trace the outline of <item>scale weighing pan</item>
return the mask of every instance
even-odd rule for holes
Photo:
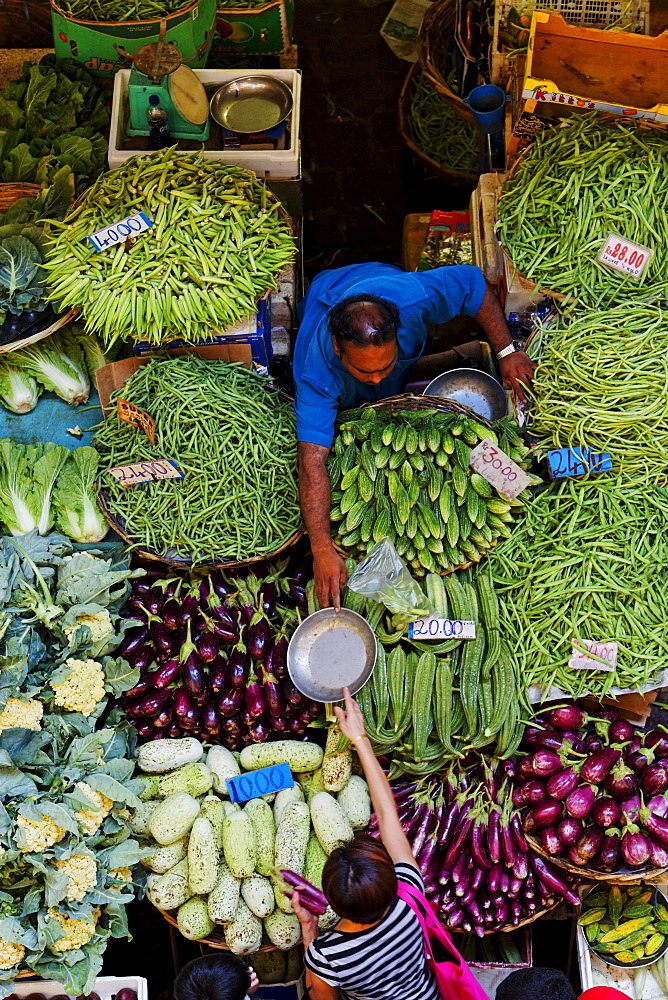
[[[239,134],[248,134],[266,131],[276,126],[285,120],[292,110],[293,96],[289,87],[280,80],[265,76],[246,76],[229,81],[219,88],[210,100],[210,116],[222,127]]]
[[[377,647],[375,635],[369,624],[361,615],[344,608],[338,613],[332,608],[325,608],[315,612],[304,620],[297,628],[290,641],[287,654],[288,673],[295,687],[305,696],[315,701],[329,703],[342,701],[344,697],[343,688],[348,687],[353,695],[362,688],[372,673],[376,661]]]
[[[503,417],[507,412],[507,399],[502,386],[489,374],[478,369],[468,368],[456,368],[437,376],[424,390],[424,395],[438,396],[453,400],[468,407],[478,415],[492,421]]]

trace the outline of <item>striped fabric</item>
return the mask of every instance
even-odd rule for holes
[[[343,932],[333,929],[318,936],[310,945],[305,956],[305,963],[308,969],[328,984],[338,988],[343,1000],[438,1000],[439,994],[434,978],[425,960],[423,933],[417,918],[409,906],[397,897],[379,923],[368,929],[355,932]],[[410,864],[400,863],[395,866],[397,879],[424,891],[423,881],[418,870]]]

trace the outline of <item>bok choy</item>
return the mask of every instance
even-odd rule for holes
[[[0,403],[15,414],[23,414],[32,411],[36,406],[41,390],[34,377],[14,366],[9,358],[0,358]]]
[[[12,363],[22,371],[32,376],[45,388],[55,392],[60,398],[74,406],[87,400],[90,392],[90,384],[83,351],[73,336],[58,333],[52,335],[44,340],[12,353]]]

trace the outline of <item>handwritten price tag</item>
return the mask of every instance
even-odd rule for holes
[[[482,476],[503,495],[509,499],[515,499],[531,482],[531,478],[499,448],[488,437],[478,444],[470,453],[470,466]]]
[[[131,485],[167,479],[183,479],[184,475],[173,460],[167,459],[158,459],[156,460],[146,461],[110,468],[108,472],[123,485]]]
[[[588,669],[609,672],[616,670],[618,647],[616,642],[598,642],[584,639],[580,644],[573,640],[573,652],[567,666],[577,669]]]
[[[100,252],[123,241],[129,237],[133,237],[142,232],[147,230],[153,226],[152,222],[142,211],[119,222],[104,228],[86,237],[95,249]]]
[[[417,620],[408,624],[408,637],[430,640],[454,638],[463,639],[474,639],[476,635],[475,623],[471,621],[452,620],[435,618]]]
[[[646,247],[630,241],[613,232],[609,232],[606,242],[598,255],[597,260],[611,268],[637,279],[641,277],[646,269],[653,255],[653,251]]]
[[[238,803],[293,787],[294,780],[289,766],[286,762],[239,775],[226,781],[228,791],[230,798],[233,802]]]
[[[608,453],[601,453],[585,448],[551,449],[547,454],[551,479],[566,477],[575,477],[584,475],[588,473],[598,473],[612,470],[612,459]]]
[[[117,400],[117,412],[118,418],[122,421],[127,422],[141,429],[153,444],[155,443],[155,422],[151,416],[137,406],[122,399]]]

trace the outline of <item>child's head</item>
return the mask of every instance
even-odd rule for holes
[[[174,1000],[243,1000],[247,993],[250,983],[250,970],[243,960],[232,954],[219,952],[205,955],[190,962],[181,970],[174,983]]]
[[[550,968],[542,968],[527,968],[516,970],[500,983],[496,991],[496,1000],[575,1000],[576,994],[569,980],[563,972]]]

